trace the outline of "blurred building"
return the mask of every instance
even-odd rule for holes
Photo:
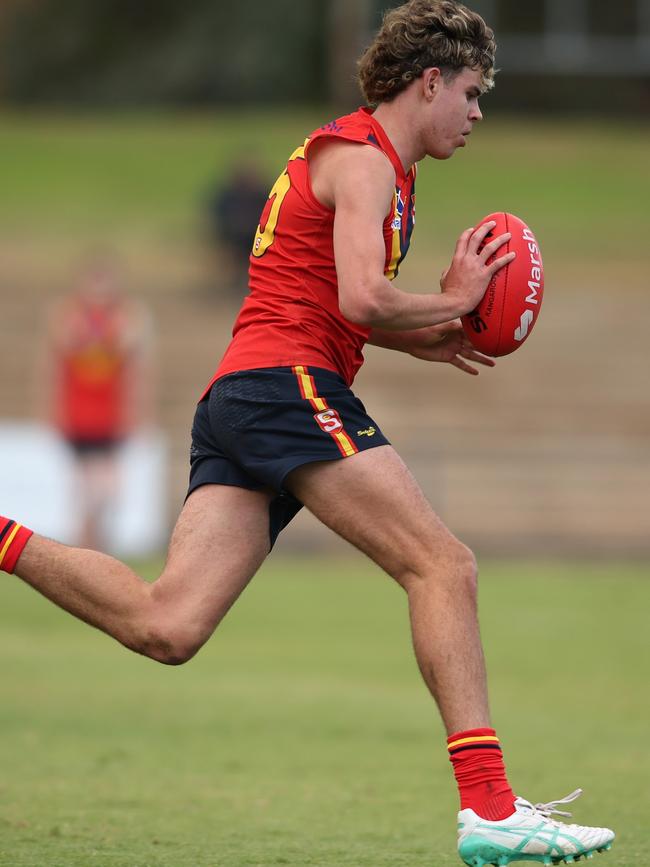
[[[498,47],[499,86],[491,100],[491,108],[556,110],[565,109],[606,112],[632,110],[650,100],[650,0],[621,0],[614,6],[606,0],[467,0],[466,5],[480,13],[496,31]],[[369,41],[383,12],[400,4],[399,0],[330,0],[327,32],[328,52],[329,94],[336,104],[358,100],[355,82],[350,72],[361,48]],[[631,83],[629,92],[618,94],[614,104],[604,105],[603,97],[614,90],[622,79]],[[605,87],[597,92],[577,93],[584,79],[605,81]]]
[[[579,113],[614,114],[647,110],[650,100],[650,0],[620,0],[615,4],[600,0],[475,0],[470,4],[496,29],[498,45],[497,63],[501,71],[491,106],[499,108]]]
[[[565,75],[632,77],[648,77],[650,73],[650,0],[620,0],[615,5],[599,0],[528,0],[524,3],[513,0],[475,0],[471,5],[493,24],[498,35],[500,65],[510,74],[536,74],[546,77]]]

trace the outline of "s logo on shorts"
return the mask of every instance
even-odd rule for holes
[[[343,429],[343,425],[337,411],[333,409],[327,409],[327,410],[314,414],[314,418],[322,430],[327,433],[333,433]]]

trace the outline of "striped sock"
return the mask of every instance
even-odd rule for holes
[[[507,779],[499,740],[494,729],[488,728],[479,728],[451,735],[447,741],[450,759],[458,785],[461,803],[460,809],[472,808],[481,818],[492,821],[498,821],[511,815],[514,811],[515,796]]]
[[[9,573],[13,573],[18,560],[27,542],[34,532],[10,519],[0,516],[0,571],[4,571]]]

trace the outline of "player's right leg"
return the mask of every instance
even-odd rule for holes
[[[423,678],[438,706],[448,734],[465,730],[490,726],[485,667],[478,625],[476,564],[472,553],[456,539],[434,512],[412,475],[391,446],[382,445],[337,461],[306,464],[293,471],[287,478],[287,488],[321,521],[372,559],[400,584],[407,593],[414,649]]]
[[[69,547],[35,534],[29,538],[12,571],[62,608],[112,636],[128,648],[166,664],[179,664],[191,658],[209,637],[269,553],[269,505],[272,495],[267,492],[226,485],[206,484],[193,491],[182,509],[171,540],[166,564],[158,580],[150,584],[118,560],[96,551]]]
[[[470,552],[448,530],[433,511],[397,453],[387,444],[336,462],[307,464],[291,472],[286,485],[321,521],[373,559],[404,588],[408,597],[414,648],[422,675],[437,703],[448,733],[448,748],[461,795],[461,810],[458,815],[460,856],[470,866],[503,865],[522,860],[550,865],[564,859],[569,863],[584,855],[609,848],[615,835],[610,829],[561,824],[552,818],[559,805],[575,799],[579,791],[563,800],[534,806],[513,794],[507,780],[498,739],[490,723],[485,672],[476,607],[476,565]]]

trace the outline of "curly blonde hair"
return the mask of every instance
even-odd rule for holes
[[[419,77],[426,68],[437,67],[447,76],[455,74],[467,67],[482,71],[482,89],[489,90],[493,85],[496,44],[493,32],[479,15],[455,0],[411,0],[385,14],[382,25],[373,42],[366,50],[358,62],[358,79],[362,91],[369,105],[390,101]]]

